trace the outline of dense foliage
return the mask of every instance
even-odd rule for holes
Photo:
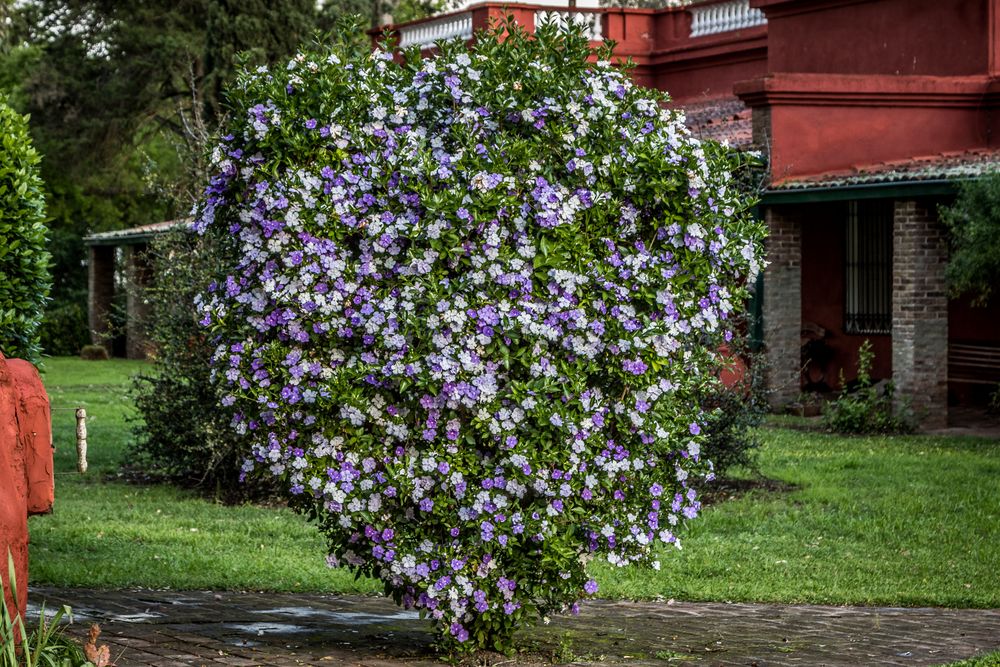
[[[951,251],[946,272],[950,290],[955,297],[970,296],[979,303],[987,303],[1000,283],[1000,172],[975,180],[963,182],[959,187],[959,194],[955,202],[941,209],[941,218],[950,231]]]
[[[54,283],[41,334],[47,353],[76,354],[89,340],[86,322],[86,248],[80,239],[88,234],[173,219],[187,212],[208,176],[203,157],[224,113],[224,89],[240,64],[260,65],[284,58],[315,31],[331,29],[335,18],[346,11],[370,11],[373,4],[380,5],[373,19],[398,10],[414,19],[432,4],[420,0],[374,3],[357,0],[242,0],[205,0],[126,2],[103,0],[0,0],[0,89],[9,90],[14,108],[31,115],[34,144],[42,154],[41,173],[46,186]]]
[[[0,97],[0,352],[9,357],[19,357],[34,360],[40,355],[38,329],[49,288],[48,254],[45,249],[46,232],[44,224],[45,203],[38,168],[39,157],[32,145],[28,134],[27,119],[13,110]]]
[[[761,445],[761,436],[758,429],[769,410],[767,394],[765,367],[766,360],[763,354],[749,352],[745,347],[745,341],[739,345],[732,345],[735,340],[728,345],[731,351],[748,360],[745,374],[730,388],[718,383],[708,385],[698,400],[706,415],[702,455],[712,463],[717,477],[724,479],[733,468],[756,470],[757,454]]]
[[[871,377],[871,371],[874,355],[870,341],[866,339],[859,349],[857,379],[853,384],[846,383],[842,370],[840,376],[841,391],[836,399],[826,404],[823,410],[823,423],[827,429],[836,433],[861,435],[870,434],[890,434],[909,433],[915,430],[915,423],[905,402],[896,405],[894,384],[891,380],[883,383],[874,383]]]
[[[389,594],[434,616],[450,646],[507,648],[513,628],[534,614],[562,610],[598,590],[585,565],[596,556],[618,566],[658,563],[657,544],[679,546],[678,533],[699,511],[698,482],[713,475],[701,451],[704,416],[696,400],[716,379],[718,344],[731,337],[732,317],[744,302],[748,277],[759,269],[762,230],[729,180],[737,159],[721,146],[692,139],[679,114],[661,107],[662,94],[634,86],[603,49],[594,65],[586,38],[543,25],[532,39],[513,24],[480,36],[471,50],[452,42],[427,61],[411,50],[402,64],[362,43],[342,44],[298,54],[281,70],[260,69],[242,78],[233,93],[235,123],[216,152],[218,172],[197,211],[195,229],[234,249],[240,261],[204,294],[202,322],[216,339],[214,376],[252,455],[245,472],[282,479],[296,507],[312,516],[329,539],[330,561],[382,579]]]
[[[205,331],[197,322],[193,305],[196,293],[234,261],[208,237],[197,237],[186,230],[175,229],[154,241],[147,254],[156,281],[143,292],[150,305],[147,327],[149,339],[156,351],[150,371],[139,375],[133,380],[132,393],[140,418],[133,425],[134,440],[129,444],[128,467],[131,473],[197,488],[224,501],[233,502],[273,495],[275,485],[270,480],[241,484],[239,479],[245,452],[240,438],[229,426],[230,416],[218,408],[219,397],[210,378],[213,347],[206,339]]]

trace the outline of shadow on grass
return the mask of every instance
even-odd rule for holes
[[[720,504],[727,501],[735,500],[745,495],[754,494],[765,496],[772,496],[786,494],[801,489],[800,485],[759,475],[752,478],[725,478],[703,488],[700,500],[706,506]]]

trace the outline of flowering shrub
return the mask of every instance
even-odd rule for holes
[[[295,506],[310,515],[329,539],[329,561],[381,579],[395,600],[431,614],[451,647],[508,646],[512,630],[533,614],[564,610],[598,589],[584,565],[597,556],[617,565],[657,564],[655,544],[681,546],[676,533],[700,508],[694,481],[711,477],[711,465],[700,457],[701,411],[691,398],[715,377],[715,348],[744,299],[747,277],[759,269],[761,230],[728,180],[735,161],[724,148],[692,139],[678,114],[662,108],[663,95],[633,86],[627,74],[605,62],[590,64],[587,39],[543,26],[533,39],[510,25],[479,36],[476,46],[442,45],[440,55],[423,61],[412,51],[400,65],[387,53],[346,45],[298,54],[283,71],[259,70],[242,78],[232,98],[238,120],[216,153],[218,171],[196,213],[195,228],[237,245],[240,263],[201,297],[202,323],[216,334],[215,375],[236,430],[247,435],[252,453],[244,472],[283,478]]]

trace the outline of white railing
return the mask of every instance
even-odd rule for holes
[[[431,47],[437,42],[452,39],[470,40],[473,35],[472,12],[465,12],[442,17],[442,18],[400,28],[400,48],[405,48],[416,45],[422,47]]]
[[[570,25],[583,26],[584,34],[590,41],[600,41],[604,39],[601,12],[549,11],[536,11],[535,16],[536,27],[543,23],[554,23],[557,27],[564,29]]]
[[[692,14],[691,37],[695,37],[733,31],[766,24],[766,19],[761,10],[749,7],[749,0],[733,0],[724,3],[692,6],[689,10]]]

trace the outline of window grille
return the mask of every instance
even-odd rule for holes
[[[893,235],[893,205],[891,201],[849,201],[846,240],[845,265],[845,332],[849,334],[891,334],[892,308],[892,257]]]

